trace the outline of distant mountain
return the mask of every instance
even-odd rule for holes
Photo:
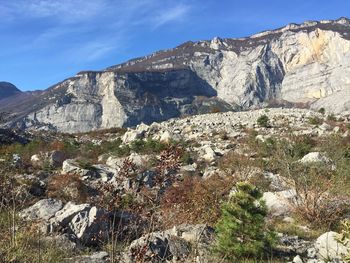
[[[21,92],[16,86],[8,82],[0,82],[0,100],[6,98],[16,95],[20,94]]]
[[[285,27],[260,33],[247,38],[233,39],[225,39],[215,38],[209,41],[187,42],[175,48],[159,52],[99,71],[84,71],[42,92],[26,93],[14,99],[14,97],[0,101],[0,112],[9,111],[8,117],[3,119],[3,126],[27,129],[46,129],[64,132],[80,132],[113,127],[122,127],[133,126],[141,122],[148,123],[165,120],[170,118],[216,111],[243,110],[274,105],[285,105],[299,107],[324,108],[330,112],[338,113],[350,110],[350,20],[346,18],[335,20],[311,21],[300,24],[290,24]]]

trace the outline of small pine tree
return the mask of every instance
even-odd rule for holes
[[[265,218],[267,214],[267,209],[263,200],[261,199],[262,195],[256,187],[248,183],[241,182],[236,185],[237,190],[235,194],[231,197],[229,201],[223,204],[222,209],[222,214],[216,226],[217,236],[217,241],[214,248],[214,251],[229,260],[235,260],[248,257],[261,257],[264,253],[264,249],[271,247],[274,238],[272,232],[266,231]]]
[[[257,120],[257,124],[261,127],[265,127],[265,128],[269,127],[269,119],[267,115],[264,115],[260,116]]]

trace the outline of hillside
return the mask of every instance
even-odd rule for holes
[[[0,82],[0,100],[16,95],[20,93],[22,92],[17,88],[17,87],[10,83],[6,82]]]
[[[344,262],[350,251],[348,244],[349,230],[343,220],[349,218],[350,184],[349,176],[350,114],[335,115],[322,111],[318,113],[310,110],[274,108],[249,111],[208,114],[174,119],[149,125],[141,124],[132,129],[114,129],[72,135],[40,132],[21,134],[31,142],[8,141],[9,145],[0,148],[0,194],[1,198],[0,209],[0,254],[4,262],[73,262],[97,263],[118,262],[224,262],[326,262]],[[221,239],[232,244],[229,250],[216,250]],[[231,231],[228,240],[225,236],[225,226]],[[231,225],[225,218],[226,213],[231,213]],[[343,236],[345,243],[339,241]]]

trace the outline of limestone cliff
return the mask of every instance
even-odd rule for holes
[[[34,97],[35,106],[27,107],[19,113],[13,105],[9,108],[17,115],[5,125],[26,128],[37,128],[50,129],[67,132],[75,132],[114,127],[133,126],[141,122],[150,123],[184,115],[219,110],[247,109],[265,106],[272,103],[309,106],[315,109],[323,107],[336,113],[350,110],[350,20],[342,18],[334,21],[306,22],[300,25],[292,24],[276,30],[263,32],[247,38],[237,39],[224,39],[216,38],[210,41],[188,42],[173,49],[162,51],[96,72],[82,72]],[[6,107],[0,104],[0,112]]]

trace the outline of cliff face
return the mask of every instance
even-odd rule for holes
[[[344,18],[334,21],[308,22],[300,25],[291,24],[283,28],[254,35],[248,38],[236,39],[224,39],[216,38],[210,41],[188,42],[174,49],[162,51],[115,66],[99,72],[82,72],[50,89],[50,96],[45,92],[34,98],[42,103],[31,110],[23,111],[6,124],[15,125],[25,128],[42,128],[68,132],[88,131],[94,129],[136,125],[141,122],[149,123],[187,114],[194,114],[213,110],[213,106],[222,110],[245,109],[265,106],[272,102],[307,105],[315,109],[323,107],[327,110],[337,113],[350,109],[350,20]],[[0,112],[4,108],[0,104]]]

